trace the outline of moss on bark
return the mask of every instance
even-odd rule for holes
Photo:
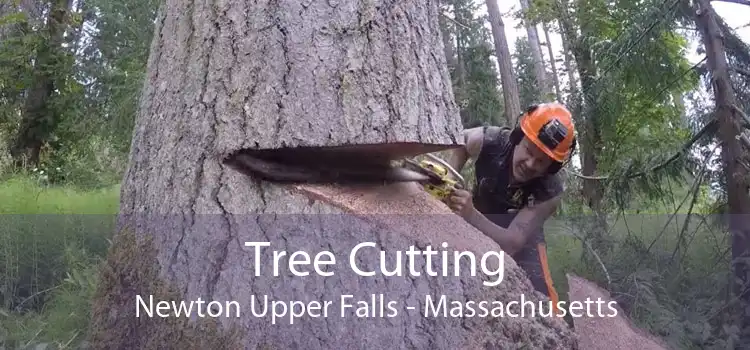
[[[148,235],[139,240],[131,230],[124,230],[116,236],[107,258],[100,270],[97,291],[93,299],[92,314],[89,338],[93,348],[100,349],[232,349],[241,348],[241,335],[234,326],[232,329],[223,329],[216,318],[198,318],[194,321],[186,317],[150,317],[141,313],[140,317],[136,316],[136,296],[141,295],[146,301],[151,294],[155,300],[174,301],[178,302],[182,300],[180,292],[161,277],[154,247]]]

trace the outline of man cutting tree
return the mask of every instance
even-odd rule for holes
[[[535,289],[548,296],[556,307],[559,299],[552,282],[547,262],[546,245],[542,226],[557,208],[561,200],[563,184],[557,173],[569,158],[576,144],[571,113],[562,105],[557,102],[532,106],[520,117],[519,124],[515,129],[492,126],[472,128],[464,131],[465,145],[452,154],[449,162],[457,171],[461,170],[469,158],[475,160],[476,185],[471,193],[462,189],[454,191],[448,202],[451,208],[468,222],[493,240],[525,270]]]

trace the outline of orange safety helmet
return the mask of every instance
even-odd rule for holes
[[[525,136],[554,160],[559,163],[564,163],[574,149],[576,145],[575,129],[571,114],[566,107],[559,103],[545,103],[532,106],[520,117],[520,128]]]

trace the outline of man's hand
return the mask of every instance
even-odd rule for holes
[[[448,206],[455,212],[463,218],[467,218],[474,210],[471,193],[469,191],[462,189],[456,189],[451,194],[448,199]]]

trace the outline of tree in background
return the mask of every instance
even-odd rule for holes
[[[21,2],[15,12],[7,6],[3,19],[7,27],[3,32],[4,37],[0,49],[0,59],[2,65],[11,69],[12,79],[3,79],[2,87],[9,103],[3,118],[4,129],[9,130],[8,148],[15,164],[19,166],[27,164],[32,167],[39,165],[42,150],[46,145],[55,148],[60,139],[55,133],[58,126],[63,119],[75,113],[77,100],[81,93],[80,85],[73,77],[74,54],[64,46],[72,44],[71,36],[65,36],[66,31],[76,28],[78,22],[71,2],[64,0]]]
[[[514,57],[516,61],[515,70],[518,75],[519,97],[522,106],[529,106],[533,104],[543,102],[541,85],[537,81],[537,76],[529,41],[522,37],[517,40],[515,44]]]
[[[449,45],[449,49],[445,51],[448,63],[452,63],[451,74],[456,101],[460,108],[463,126],[467,128],[486,124],[501,125],[506,123],[503,112],[503,104],[500,98],[501,90],[497,76],[497,71],[492,60],[493,52],[490,34],[485,25],[487,19],[476,15],[483,3],[472,0],[454,0],[450,6],[444,6],[441,25],[445,45]],[[444,20],[448,15],[451,20]]]
[[[521,114],[521,108],[516,75],[513,71],[511,57],[505,31],[505,26],[496,0],[486,0],[486,6],[488,14],[489,23],[491,27],[494,40],[494,47],[500,75],[503,93],[505,112],[505,117],[507,121],[507,125],[515,125],[517,117]]]
[[[0,98],[4,106],[0,123],[8,150],[17,165],[29,161],[21,170],[35,169],[51,183],[69,183],[86,186],[99,186],[119,179],[123,167],[122,162],[129,146],[134,116],[142,83],[158,2],[150,0],[117,1],[99,0],[75,1],[28,1],[21,1],[19,7],[5,7],[6,14],[2,18],[4,39],[0,45]],[[30,62],[28,57],[37,57]]]
[[[537,28],[537,23],[530,14],[532,10],[529,0],[520,0],[521,9],[518,16],[521,20],[522,24],[526,29],[526,44],[531,55],[535,79],[539,86],[541,101],[549,101],[552,96],[550,80],[548,77],[547,70],[542,52],[541,43]]]
[[[748,58],[750,47],[737,40],[736,36],[719,19],[708,0],[697,1],[691,9],[706,52],[706,71],[710,79],[710,89],[714,96],[714,112],[707,121],[709,125],[715,125],[716,136],[721,143],[721,155],[726,201],[725,218],[722,223],[727,229],[731,237],[731,269],[734,282],[729,285],[734,297],[728,304],[735,305],[729,323],[731,327],[729,343],[738,348],[750,343],[750,265],[748,261],[750,255],[750,139],[745,131],[750,127],[750,122],[737,95],[742,95],[747,100],[747,94],[735,89],[737,80],[733,81],[730,71],[743,72],[745,66],[750,65]],[[724,45],[725,37],[729,37],[728,48]],[[741,63],[734,67],[729,65],[732,61]],[[750,81],[746,75],[743,80]]]

